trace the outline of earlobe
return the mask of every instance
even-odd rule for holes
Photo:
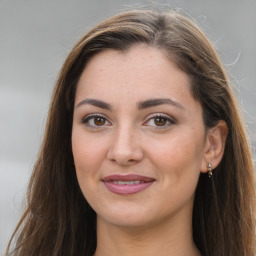
[[[224,153],[225,145],[228,132],[228,128],[226,122],[222,120],[220,120],[217,125],[209,129],[207,133],[206,138],[204,156],[202,160],[201,168],[201,172],[206,173],[208,170],[207,166],[210,162],[212,169],[216,168],[219,164],[220,163]]]

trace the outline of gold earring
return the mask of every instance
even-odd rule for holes
[[[206,168],[207,166],[208,175],[210,179],[212,175],[212,164],[211,163],[207,163]]]

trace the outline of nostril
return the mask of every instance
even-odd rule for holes
[[[143,159],[143,155],[142,151],[138,150],[133,151],[129,152],[121,152],[110,150],[108,153],[107,157],[111,162],[115,162],[120,165],[127,165],[134,164],[141,161]]]
[[[107,158],[113,162],[115,162],[121,165],[134,164],[139,161],[143,160],[143,155],[142,146],[139,142],[139,138],[137,137],[133,128],[126,128],[131,126],[127,125],[127,126],[123,126],[118,129],[115,133],[113,133],[112,143],[109,148],[107,155]],[[135,138],[136,135],[136,140]]]

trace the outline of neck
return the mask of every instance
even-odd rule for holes
[[[154,227],[150,226],[151,227],[121,227],[112,225],[98,217],[97,222],[97,248],[94,256],[145,256],[143,255],[151,256],[155,255],[162,256],[201,256],[193,241],[191,220],[189,217],[187,221],[182,223],[176,219],[168,223],[164,220],[162,224],[157,223]]]

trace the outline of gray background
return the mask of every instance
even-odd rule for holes
[[[112,15],[123,10],[144,6],[153,7],[160,9],[181,8],[194,17],[216,46],[234,84],[236,94],[241,104],[252,143],[252,150],[255,157],[256,117],[256,21],[256,1],[220,1],[193,0],[181,1],[120,1],[116,0],[72,1],[57,0],[53,1],[28,1],[0,0],[0,154],[0,253],[1,255],[23,209],[26,187],[42,138],[50,97],[57,74],[67,54],[73,45],[82,34],[92,26]]]

